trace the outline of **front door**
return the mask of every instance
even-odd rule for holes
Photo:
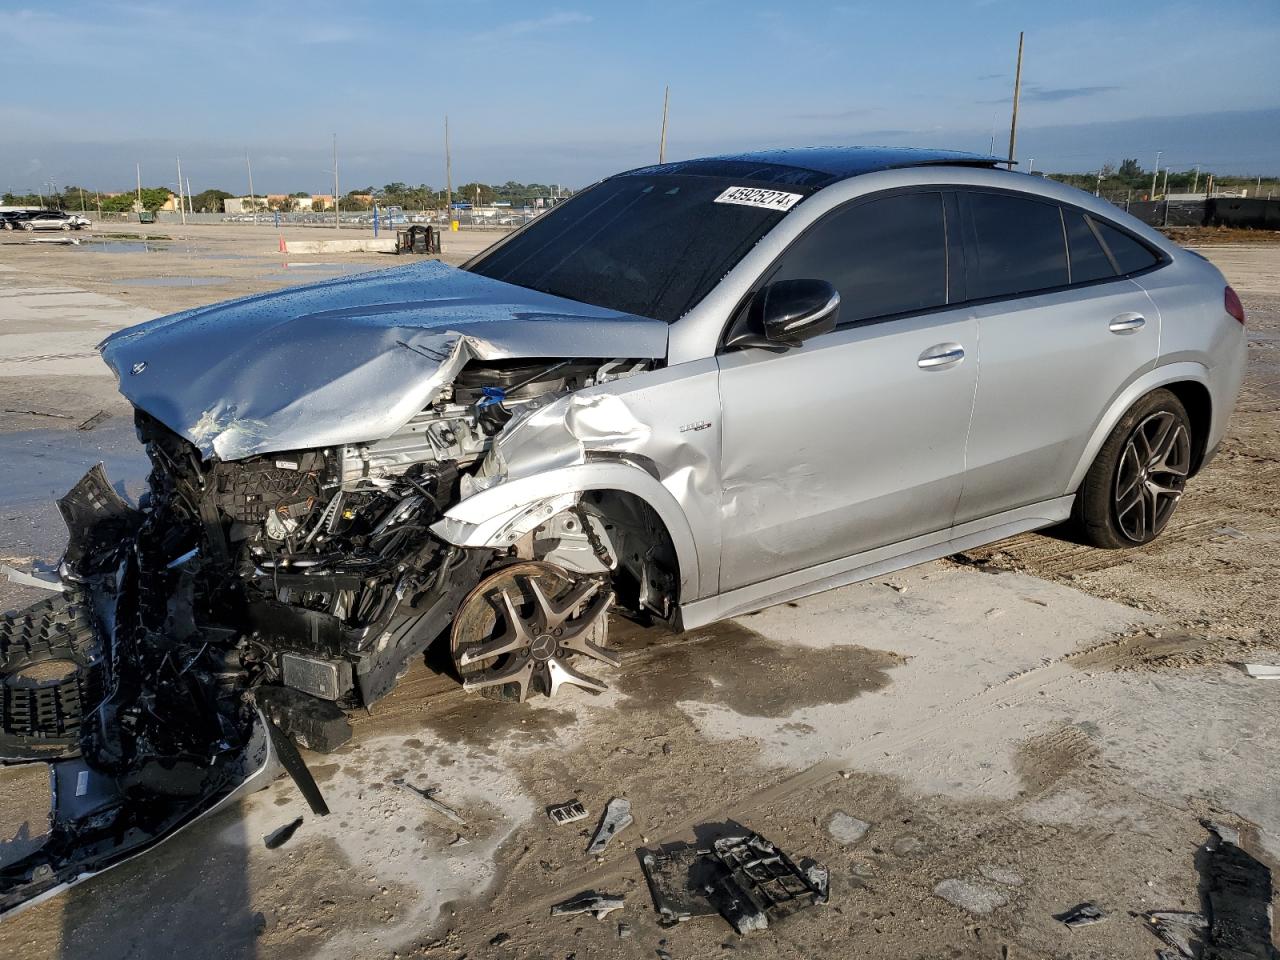
[[[839,328],[779,355],[755,348],[725,352],[719,357],[722,431],[722,592],[950,526],[961,488],[966,440],[977,375],[977,322],[969,308],[949,308],[948,271],[948,207],[939,191],[918,191],[876,195],[835,210],[798,238],[766,280],[809,278],[828,280],[841,292]]]

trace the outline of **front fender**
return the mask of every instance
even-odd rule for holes
[[[447,511],[431,529],[442,539],[461,547],[503,549],[550,517],[576,504],[584,491],[607,490],[629,493],[645,501],[660,517],[671,539],[679,567],[681,603],[702,597],[697,549],[689,521],[672,493],[643,468],[626,461],[596,462],[557,468],[523,478],[508,480],[464,499]]]
[[[1208,368],[1198,362],[1186,361],[1162,365],[1157,367],[1136,379],[1116,395],[1095,427],[1064,493],[1071,494],[1078,490],[1101,447],[1116,425],[1128,410],[1138,399],[1155,389],[1176,382],[1192,381],[1202,384],[1212,393]]]

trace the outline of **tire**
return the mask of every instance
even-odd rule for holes
[[[34,232],[35,228],[33,223],[24,223],[22,226],[25,231],[30,232]]]
[[[1131,548],[1149,543],[1163,531],[1174,513],[1190,473],[1193,444],[1190,421],[1182,402],[1169,390],[1157,389],[1138,400],[1116,425],[1098,453],[1076,495],[1072,517],[1087,542],[1104,549]]]
[[[62,224],[60,227],[61,231],[68,232],[72,229],[69,224]]]

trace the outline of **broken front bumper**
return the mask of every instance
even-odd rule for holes
[[[72,532],[54,596],[0,619],[0,765],[47,763],[50,804],[46,831],[32,828],[38,844],[31,852],[0,864],[0,915],[48,897],[142,853],[198,819],[273,780],[281,763],[292,773],[300,764],[296,750],[271,721],[268,699],[242,687],[202,659],[210,640],[197,631],[179,640],[170,622],[175,603],[147,595],[160,585],[155,575],[142,573],[135,539],[143,517],[115,494],[99,464],[58,505]],[[170,611],[159,622],[149,608]]]

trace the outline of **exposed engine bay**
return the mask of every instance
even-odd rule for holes
[[[99,463],[57,504],[71,532],[53,597],[0,621],[1,763],[48,761],[53,799],[48,843],[0,872],[0,914],[134,856],[246,790],[266,785],[284,767],[318,814],[328,811],[294,744],[325,752],[338,748],[352,736],[345,711],[375,705],[434,641],[447,642],[460,680],[487,697],[518,700],[568,684],[599,691],[605,685],[570,666],[573,657],[617,665],[605,646],[606,614],[614,605],[637,617],[671,617],[677,590],[671,549],[645,504],[600,492],[585,493],[502,548],[470,549],[453,545],[430,531],[450,506],[495,482],[494,443],[507,427],[558,397],[651,368],[651,360],[471,361],[396,433],[376,441],[219,460],[139,408],[136,429],[150,460],[149,490],[135,509],[117,494]]]

